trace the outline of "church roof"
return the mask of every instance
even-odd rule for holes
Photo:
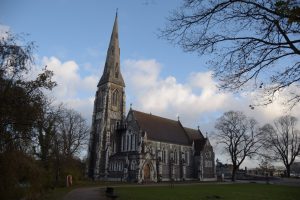
[[[171,143],[185,145],[191,145],[193,140],[196,139],[200,139],[204,137],[198,133],[200,132],[197,130],[192,129],[184,127],[181,125],[180,121],[173,120],[161,117],[155,115],[149,114],[134,110],[131,110],[141,130],[145,131],[148,139],[158,141]]]
[[[203,139],[204,138],[202,133],[198,128],[198,130],[185,127],[184,126],[185,131],[188,135],[191,141],[199,139]]]

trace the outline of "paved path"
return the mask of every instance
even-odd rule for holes
[[[300,186],[300,179],[292,178],[282,178],[278,180],[273,182],[275,184],[283,185],[294,186]]]
[[[100,187],[90,187],[88,188],[81,188],[75,189],[68,193],[64,198],[64,200],[106,200],[106,198],[104,194],[104,189]]]

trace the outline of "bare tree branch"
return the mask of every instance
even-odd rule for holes
[[[300,101],[299,86],[300,88],[300,17],[300,3],[296,0],[283,1],[259,0],[184,0],[183,5],[178,9],[172,12],[164,29],[161,30],[161,37],[169,41],[182,47],[184,51],[191,52],[197,52],[201,55],[208,54],[214,54],[209,64],[214,73],[215,77],[219,79],[221,89],[232,91],[239,91],[249,87],[251,85],[253,91],[259,89],[263,91],[263,97],[258,105],[266,105],[273,102],[276,94],[292,86],[298,88],[298,91],[289,92],[285,104],[292,108]]]
[[[293,163],[296,157],[300,155],[300,131],[296,130],[296,126],[297,118],[290,116],[284,116],[274,121],[274,126],[267,124],[263,126],[260,130],[263,136],[262,141],[263,146],[265,152],[268,152],[264,155],[274,160],[281,161],[285,166],[288,178],[290,175],[290,167]]]

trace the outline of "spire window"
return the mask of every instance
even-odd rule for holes
[[[117,106],[118,105],[118,101],[119,97],[118,90],[115,90],[112,95],[112,106]]]

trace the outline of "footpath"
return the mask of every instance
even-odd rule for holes
[[[88,188],[78,188],[73,190],[67,194],[64,198],[64,200],[105,200],[106,198],[105,194],[104,193],[105,187],[90,187]]]

